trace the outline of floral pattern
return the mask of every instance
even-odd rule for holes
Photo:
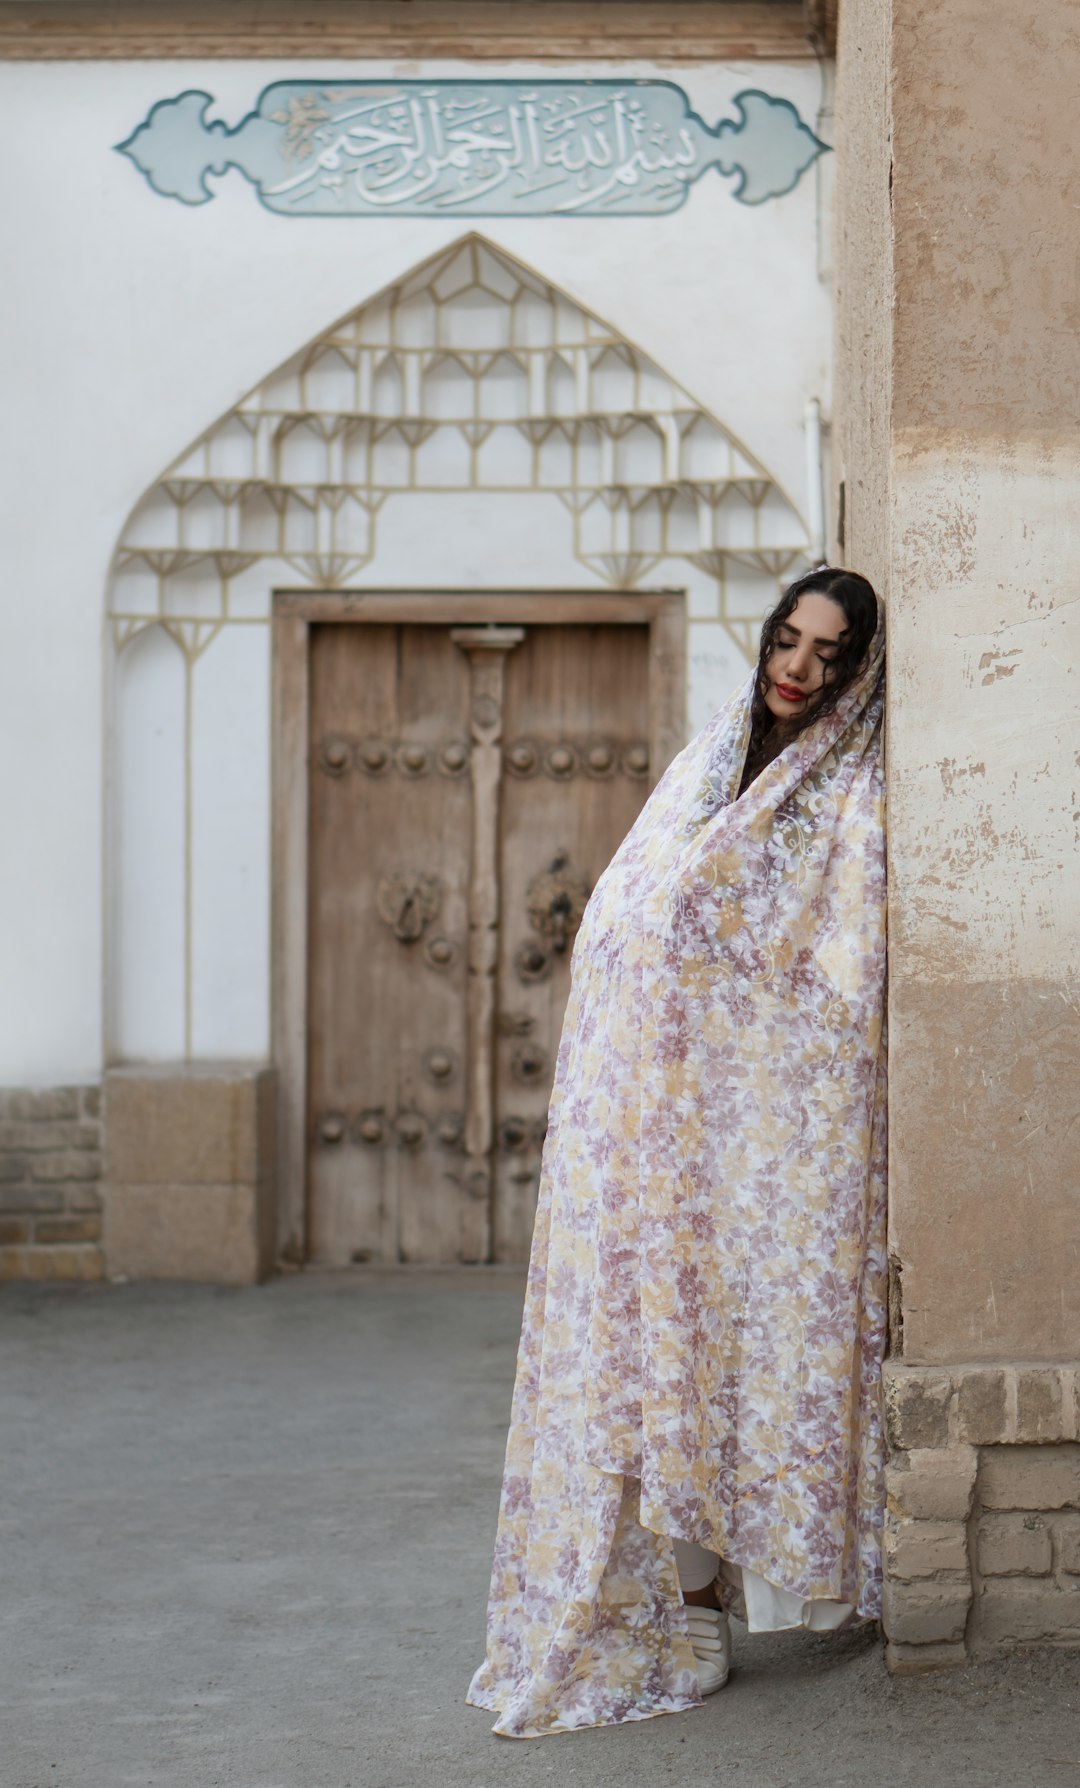
[[[880,628],[866,669],[833,711],[813,723],[736,798],[749,737],[752,678],[669,768],[593,893],[578,936],[546,1143],[491,1584],[487,1655],[468,1692],[471,1703],[499,1712],[496,1733],[523,1738],[688,1709],[700,1700],[669,1539],[691,1539],[802,1597],[850,1601],[867,1618],[880,1613],[882,1482],[880,1371],[885,1333],[885,1218],[883,641]]]

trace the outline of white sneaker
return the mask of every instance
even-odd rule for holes
[[[731,1660],[731,1636],[728,1616],[718,1609],[687,1604],[686,1611],[689,1637],[697,1665],[700,1693],[705,1696],[714,1692],[727,1683]]]

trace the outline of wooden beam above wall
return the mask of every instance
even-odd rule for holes
[[[838,24],[839,0],[805,0],[805,16],[807,32],[816,49],[826,56],[835,56]]]
[[[668,64],[724,60],[804,60],[822,48],[822,35],[810,13],[824,14],[831,0],[305,0],[87,0],[0,0],[0,60],[276,58],[451,58],[462,61],[527,59],[531,61],[640,60]]]

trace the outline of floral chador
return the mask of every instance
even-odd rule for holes
[[[883,1458],[879,1403],[886,1314],[884,985],[886,961],[882,735],[883,645],[880,626],[866,669],[830,712],[813,722],[738,795],[749,737],[753,677],[669,768],[593,893],[578,936],[545,1149],[490,1592],[487,1654],[468,1691],[472,1703],[498,1712],[497,1733],[517,1738],[638,1719],[697,1706],[700,1699],[670,1538],[691,1539],[801,1597],[849,1601],[866,1618],[879,1614]]]

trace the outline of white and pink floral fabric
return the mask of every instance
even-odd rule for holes
[[[491,1584],[487,1656],[469,1688],[470,1702],[498,1712],[497,1733],[523,1738],[689,1709],[700,1701],[670,1539],[691,1539],[801,1597],[844,1600],[868,1618],[879,1614],[882,1451],[879,1398],[886,1315],[884,994],[886,937],[882,759],[883,646],[880,628],[866,669],[832,712],[812,724],[736,798],[749,737],[752,678],[669,768],[593,893],[578,936],[546,1143]]]

